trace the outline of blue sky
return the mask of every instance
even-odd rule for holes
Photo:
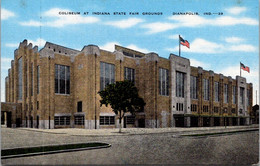
[[[254,83],[254,99],[259,86],[259,42],[258,38],[259,34],[258,29],[259,27],[258,0],[189,0],[126,0],[122,1],[116,0],[58,0],[54,1],[50,0],[2,0],[1,5],[1,101],[4,101],[4,79],[7,75],[7,72],[14,55],[14,50],[18,47],[20,42],[26,39],[34,45],[38,45],[41,49],[47,41],[75,49],[81,50],[84,45],[94,44],[103,49],[114,51],[114,43],[146,53],[151,52],[156,52],[162,57],[168,58],[170,53],[178,54],[178,36],[179,34],[190,43],[190,49],[182,46],[181,56],[189,58],[192,66],[200,66],[207,70],[212,70],[216,73],[222,73],[227,76],[232,76],[233,78],[240,73],[240,61],[251,68],[250,74],[242,70],[242,76],[246,77],[248,82]],[[200,15],[173,15],[173,13],[184,12],[198,13]],[[80,15],[62,15],[58,12],[80,12]],[[110,15],[95,15],[91,12],[110,12]],[[114,15],[113,12],[125,12],[127,15]],[[217,13],[221,12],[223,15],[216,14],[206,15],[205,12]],[[142,13],[160,13],[160,15],[149,15]],[[130,15],[129,12],[139,12],[139,15]],[[85,16],[84,12],[90,12]]]

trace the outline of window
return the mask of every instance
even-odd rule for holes
[[[244,104],[244,88],[242,87],[240,87],[240,102],[243,106]]]
[[[207,79],[203,79],[203,86],[204,100],[209,100],[209,87],[210,89],[209,84],[209,80]]]
[[[18,63],[18,100],[21,100],[22,99],[23,89],[23,73],[22,71],[23,67],[23,63],[22,58],[23,57],[19,58]]]
[[[39,101],[37,101],[37,110],[39,110]]]
[[[190,79],[190,94],[192,99],[197,99],[197,77],[193,76],[191,76]]]
[[[31,96],[33,96],[33,63],[31,63]]]
[[[219,82],[214,82],[214,100],[215,102],[219,102]]]
[[[193,112],[197,112],[197,105],[195,104],[191,104],[191,111]]]
[[[102,90],[107,86],[105,85],[111,84],[115,82],[115,66],[113,64],[103,63],[105,62],[100,62],[100,90]]]
[[[214,113],[218,113],[219,111],[219,107],[214,107],[213,110],[214,108]]]
[[[123,54],[130,57],[134,57],[134,54],[123,51]]]
[[[236,86],[233,86],[232,89],[232,103],[235,104],[236,104]]]
[[[159,93],[160,95],[169,96],[169,71],[166,69],[159,68]]]
[[[228,84],[224,84],[224,103],[228,103]]]
[[[70,116],[55,116],[54,119],[54,124],[57,125],[70,125]]]
[[[38,64],[37,69],[37,94],[39,94],[39,90],[40,88],[39,89],[40,85],[40,80],[39,82],[40,74],[40,66]]]
[[[100,125],[114,125],[115,123],[115,116],[100,116]]]
[[[56,64],[55,67],[55,93],[60,94],[70,94],[70,68],[69,66],[59,65]]]
[[[247,89],[247,106],[249,106],[250,100],[250,91],[251,90]]]
[[[176,103],[176,110],[179,111],[183,111],[183,103]]]
[[[135,123],[135,116],[127,116],[125,117],[126,121],[126,124],[129,124],[134,125]]]
[[[78,115],[74,116],[75,121],[75,125],[84,125],[84,115]]]
[[[127,80],[131,81],[131,82],[135,83],[135,69],[125,67],[124,70],[124,79]]]
[[[178,72],[176,72],[176,97],[182,97],[183,99],[184,95],[184,73]]]
[[[77,112],[82,112],[82,101],[79,101],[77,104]]]
[[[209,106],[203,106],[203,112],[209,112],[209,108],[208,110]]]
[[[233,114],[236,113],[235,108],[232,108],[231,111]]]

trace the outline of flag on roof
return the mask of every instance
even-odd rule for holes
[[[240,62],[240,66],[242,70],[243,68],[243,70],[248,72],[249,74],[250,72],[250,68],[249,67],[244,65],[244,64]]]
[[[179,38],[180,44],[183,44],[181,45],[188,47],[186,48],[190,48],[190,45],[188,41],[183,39],[180,35]]]

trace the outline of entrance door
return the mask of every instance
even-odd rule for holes
[[[184,127],[184,117],[175,117],[175,126],[178,127]]]
[[[198,127],[198,117],[191,117],[191,122],[190,126],[193,127]]]
[[[33,117],[31,115],[30,120],[30,127],[33,128]]]
[[[16,118],[16,127],[20,127],[21,121],[21,119],[20,118]]]
[[[124,117],[124,128],[126,128],[126,117]]]
[[[5,112],[1,112],[1,125],[4,125],[5,123]]]
[[[145,128],[145,119],[138,119],[138,127],[143,128]]]
[[[37,116],[37,126],[35,127],[39,128],[39,116]]]
[[[11,112],[7,112],[7,127],[11,127],[12,121],[12,113]]]

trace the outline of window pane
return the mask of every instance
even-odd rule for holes
[[[81,101],[77,103],[77,112],[82,112],[82,101]]]
[[[59,65],[55,65],[55,93],[59,93],[59,85],[58,87],[59,83]]]
[[[115,66],[112,64],[111,64],[100,62],[100,90],[103,90],[107,84],[114,83],[115,81]]]
[[[65,66],[62,66],[61,64],[60,69],[60,92],[61,94],[65,94]]]
[[[236,86],[233,86],[232,94],[233,104],[236,104]]]
[[[104,125],[104,116],[100,116],[100,125]]]
[[[114,116],[110,116],[110,125],[114,125],[115,123],[115,117]]]
[[[166,87],[165,83],[166,79],[165,81],[165,71],[166,70],[162,69],[162,81],[161,79],[162,83],[162,95],[165,95],[165,85]]]
[[[100,90],[103,90],[104,88],[104,63],[100,62]]]
[[[22,75],[23,71],[22,73],[23,64],[22,57],[18,60],[18,98],[19,100],[23,98],[22,97],[23,89],[22,91],[23,85],[23,73]]]
[[[40,84],[39,80],[40,74],[40,66],[38,64],[37,69],[37,94],[39,94],[39,90]],[[56,79],[55,80],[56,82]],[[56,85],[55,84],[55,86],[56,86]]]
[[[66,66],[66,94],[70,94],[70,67],[68,66]]]
[[[240,102],[243,106],[244,102],[244,88],[240,87]]]

